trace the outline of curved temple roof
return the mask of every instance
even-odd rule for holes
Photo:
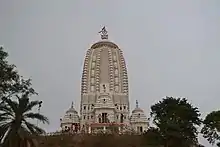
[[[62,120],[61,118],[61,124],[74,123],[79,123],[79,117],[78,113],[73,106],[73,102],[71,106],[68,110],[67,110],[63,118]]]

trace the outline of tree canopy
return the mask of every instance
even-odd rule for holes
[[[32,112],[34,107],[41,105],[42,101],[30,101],[30,96],[37,94],[33,88],[30,79],[23,79],[23,77],[19,75],[16,69],[16,65],[11,64],[7,61],[8,53],[4,51],[2,47],[0,47],[0,143],[3,143],[3,147],[7,147],[22,146],[26,147],[28,143],[33,145],[32,135],[38,135],[44,133],[44,130],[33,124],[29,122],[32,118],[40,121],[44,123],[49,123],[48,118],[38,113]]]
[[[166,97],[161,101],[151,106],[151,115],[153,119],[153,123],[157,126],[155,127],[158,128],[162,138],[162,144],[166,147],[175,147],[177,146],[186,147],[186,146],[198,144],[198,142],[197,138],[198,132],[196,126],[199,126],[201,123],[200,114],[197,107],[193,107],[187,100],[186,98],[180,98]]]
[[[8,53],[5,51],[4,51],[3,47],[0,47],[0,85],[0,100],[3,98],[7,97],[8,98],[14,95],[14,94],[23,93],[28,91],[28,92],[33,94],[37,94],[31,86],[31,80],[29,79],[25,80],[22,76],[19,75],[14,64],[9,64],[8,59],[7,61]]]
[[[210,113],[205,117],[205,118],[203,122],[204,125],[201,131],[201,134],[202,132],[204,138],[206,138],[209,142],[209,143],[218,145],[220,147],[220,111],[214,111]]]

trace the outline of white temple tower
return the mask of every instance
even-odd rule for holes
[[[93,44],[87,51],[84,63],[83,71],[82,75],[81,92],[80,113],[80,117],[74,108],[73,103],[60,121],[62,132],[75,133],[85,132],[86,133],[96,133],[100,132],[111,133],[132,133],[130,132],[143,133],[148,129],[149,125],[149,121],[146,116],[143,110],[138,106],[138,102],[136,102],[136,108],[132,112],[131,117],[130,114],[129,100],[128,83],[128,79],[126,66],[122,51],[116,44],[108,40],[108,35],[105,27],[98,33],[101,33],[101,40]]]
[[[119,125],[119,130],[123,126],[129,125],[129,109],[128,82],[127,71],[125,61],[121,49],[114,43],[108,40],[108,35],[105,27],[98,33],[101,33],[101,41],[93,44],[87,52],[85,58],[82,77],[81,90],[81,96],[80,113],[81,119],[80,121],[81,129],[84,129],[87,133],[98,129],[106,130],[112,123]]]

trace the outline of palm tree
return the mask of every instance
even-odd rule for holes
[[[5,98],[0,104],[0,143],[2,143],[2,146],[12,147],[19,146],[27,146],[27,144],[34,145],[34,143],[32,139],[30,139],[34,136],[35,136],[39,135],[45,132],[45,131],[34,124],[29,122],[31,120],[37,120],[41,122],[49,124],[48,118],[41,114],[32,112],[32,109],[37,106],[38,106],[43,102],[39,101],[30,101],[29,98],[29,94],[27,93],[17,97],[16,101],[8,98]]]

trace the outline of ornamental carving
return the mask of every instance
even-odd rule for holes
[[[91,78],[91,84],[93,85],[95,83],[95,79],[93,78]]]
[[[91,70],[91,76],[94,77],[95,75],[95,70]]]
[[[118,68],[117,62],[114,62],[114,68]]]
[[[94,86],[91,86],[91,92],[94,92]]]
[[[95,67],[95,62],[92,62],[92,67],[90,68],[94,69]]]
[[[118,76],[118,69],[115,69],[115,76]]]
[[[95,62],[96,60],[96,56],[93,56],[92,61]]]

